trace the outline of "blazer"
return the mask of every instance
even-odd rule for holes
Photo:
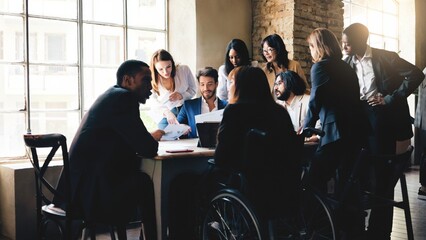
[[[303,139],[299,139],[295,132],[290,118],[286,110],[281,106],[275,103],[237,103],[235,104],[230,104],[225,108],[222,121],[219,127],[218,134],[218,140],[215,152],[215,163],[221,168],[236,170],[245,172],[251,191],[248,195],[260,212],[268,215],[285,213],[297,203],[297,193],[299,186],[301,173],[301,169],[300,165],[303,145]],[[256,148],[246,149],[244,144],[247,132],[252,128],[256,128],[267,133],[266,141],[261,143],[256,143]],[[256,156],[259,151],[261,156],[249,161],[245,158],[246,154],[250,155],[248,157]]]
[[[407,101],[407,97],[417,88],[424,78],[425,76],[422,71],[412,64],[401,58],[394,52],[384,50],[380,49],[372,48],[372,63],[377,91],[383,94],[388,112],[393,115],[389,120],[395,130],[395,138],[398,140],[404,140],[413,136],[411,124],[411,120]],[[352,56],[344,60],[353,68],[355,68]]]
[[[312,86],[308,112],[305,121],[305,127],[315,127],[316,121],[320,119],[322,129],[325,133],[324,137],[321,137],[319,143],[319,149],[329,144],[341,139],[346,139],[347,141],[359,141],[365,136],[366,126],[366,119],[362,113],[361,102],[359,99],[359,86],[357,76],[355,72],[350,66],[340,59],[326,58],[314,64],[311,69],[311,78]]]
[[[177,117],[177,121],[180,123],[186,124],[190,126],[192,131],[188,134],[188,138],[197,138],[198,136],[197,132],[195,119],[195,115],[201,114],[201,105],[202,97],[201,97],[185,101]],[[218,110],[223,109],[227,105],[227,101],[222,100],[218,98]]]
[[[141,189],[136,177],[140,168],[140,160],[137,155],[152,157],[157,154],[158,143],[146,129],[140,117],[138,101],[131,92],[116,85],[110,88],[104,93],[100,95],[85,115],[69,149],[70,162],[72,203],[81,210],[86,220],[93,220],[101,222],[121,222],[127,220],[134,212]]]

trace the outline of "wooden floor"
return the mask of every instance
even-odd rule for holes
[[[419,200],[417,197],[419,186],[419,170],[417,166],[413,166],[406,174],[410,206],[414,232],[414,240],[426,240],[426,200]],[[402,240],[407,239],[405,220],[405,218],[403,210],[395,208],[394,213],[394,218],[392,235],[391,240]],[[129,240],[138,240],[139,236],[140,228],[136,225],[129,227],[127,234]],[[401,197],[399,182],[395,189],[395,199],[400,201]],[[109,234],[99,234],[97,239],[101,240],[105,240],[110,239]]]

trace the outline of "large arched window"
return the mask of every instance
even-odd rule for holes
[[[155,50],[166,47],[166,0],[1,0],[0,6],[0,157],[9,157],[24,156],[25,150],[22,138],[22,134],[28,131],[35,133],[43,133],[60,132],[67,136],[70,143],[83,115],[91,105],[97,96],[116,83],[115,72],[120,63],[126,59],[137,58],[149,63],[149,58]]]
[[[400,50],[398,38],[399,32],[399,2],[396,0],[344,0],[344,26],[346,27],[353,23],[358,22],[367,26],[370,32],[369,45],[373,47],[385,49],[397,52]]]

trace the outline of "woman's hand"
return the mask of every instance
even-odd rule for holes
[[[174,92],[170,94],[169,99],[169,100],[173,102],[174,101],[180,100],[184,98],[183,97],[180,93],[176,92]]]
[[[172,112],[168,110],[168,112],[167,110],[164,114],[167,120],[168,124],[179,124],[179,122],[178,122],[176,117]]]

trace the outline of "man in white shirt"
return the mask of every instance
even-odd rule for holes
[[[397,145],[411,138],[413,135],[409,110],[406,98],[417,88],[424,78],[424,74],[415,66],[400,57],[396,53],[380,49],[372,48],[367,44],[369,32],[367,27],[359,23],[355,23],[344,29],[342,40],[343,50],[348,56],[345,60],[356,72],[358,77],[360,89],[360,100],[363,102],[364,110],[369,120],[372,131],[368,139],[368,146],[370,151],[374,154],[395,154]],[[373,210],[370,215],[368,231],[371,239],[390,239],[390,234],[392,229],[393,209],[390,207],[379,210]],[[372,182],[373,187],[372,189],[375,193],[387,198],[393,198],[393,190],[395,185],[391,180],[391,169],[382,161],[373,161],[372,164],[374,171],[375,178]]]
[[[283,106],[288,112],[293,123],[294,129],[297,133],[300,133],[304,124],[304,120],[309,108],[308,106],[309,104],[310,95],[304,80],[295,72],[289,70],[277,74],[275,83],[274,84],[274,92],[277,98],[277,103]],[[319,136],[315,135],[306,140],[310,141],[317,141]]]

